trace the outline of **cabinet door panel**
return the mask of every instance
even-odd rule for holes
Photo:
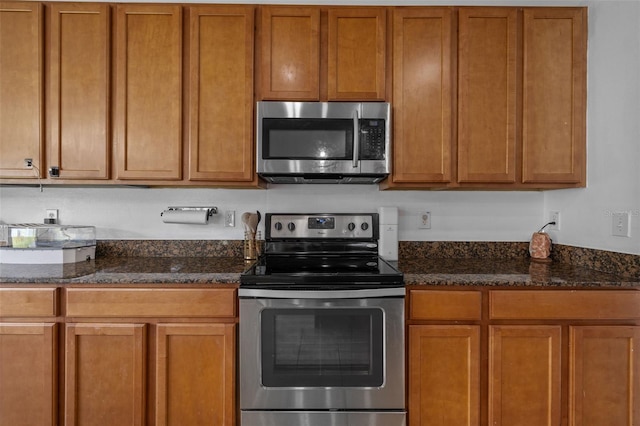
[[[394,33],[393,37],[394,53],[393,67],[394,75],[393,91],[394,107],[393,184],[416,184],[433,182],[444,183],[451,181],[452,116],[451,45],[452,40],[451,27],[451,10],[444,8],[407,8],[394,10]]]
[[[408,405],[410,426],[424,426],[479,425],[480,375],[479,369],[480,361],[480,326],[455,326],[409,326],[409,392]]]
[[[385,100],[386,27],[386,8],[331,8],[328,12],[328,78],[327,83],[329,100]]]
[[[261,10],[261,91],[260,95],[263,100],[275,99],[280,100],[298,100],[315,101],[319,100],[320,50],[320,9],[315,7],[264,6]]]
[[[0,178],[34,178],[41,175],[45,168],[43,135],[44,129],[43,106],[42,20],[42,4],[34,2],[0,2]],[[26,168],[24,164],[24,158],[31,158],[40,171]]]
[[[189,180],[236,181],[253,181],[253,43],[254,7],[194,7],[190,9],[190,48],[189,87],[190,93],[189,116]]]
[[[51,152],[49,166],[59,166],[59,177],[64,178],[108,179],[109,172],[110,135],[109,131],[110,31],[110,7],[106,4],[66,4],[52,3],[50,7],[50,27],[48,121]]]
[[[490,330],[489,410],[489,424],[497,426],[512,426],[541,425],[553,426],[561,424],[561,326],[492,326]]]
[[[233,426],[235,414],[235,324],[169,324],[157,326],[156,407],[156,425],[161,426],[199,425],[222,426]]]
[[[523,156],[523,182],[528,183],[584,183],[585,167],[586,52],[586,26],[585,9],[559,8],[536,8],[524,10]]]
[[[182,155],[182,15],[180,6],[150,5],[117,5],[116,29],[116,93],[115,134],[117,153],[117,179],[156,179],[175,180],[181,178]]]
[[[2,323],[0,327],[0,425],[7,426],[56,425],[57,421],[56,356],[57,351],[56,324],[50,324]]]
[[[516,181],[516,87],[517,67],[516,63],[517,51],[517,10],[513,8],[461,8],[459,14],[458,133],[458,182],[499,182],[512,183]]]
[[[68,324],[66,328],[65,381],[65,426],[105,426],[122,425],[141,426],[145,424],[145,372],[146,344],[145,325],[135,324]]]
[[[640,326],[586,326],[570,328],[571,347],[570,362],[570,425],[575,426],[603,425],[618,426],[632,426],[640,423]]]

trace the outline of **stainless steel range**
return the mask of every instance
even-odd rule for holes
[[[265,251],[255,265],[242,275],[240,289],[240,392],[241,426],[401,426],[405,426],[404,303],[405,291],[402,274],[378,256],[378,214],[267,214],[265,224]]]

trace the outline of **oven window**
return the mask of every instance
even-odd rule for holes
[[[334,308],[306,309],[266,309],[262,311],[262,384],[267,387],[378,387],[383,385],[383,313],[381,309],[371,308]]]
[[[353,121],[348,119],[263,119],[263,159],[271,159],[348,160],[353,158]]]

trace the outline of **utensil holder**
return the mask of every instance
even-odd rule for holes
[[[257,259],[261,255],[263,247],[264,242],[261,238],[261,232],[254,233],[246,231],[244,235],[243,252],[244,250],[244,259],[248,261]]]

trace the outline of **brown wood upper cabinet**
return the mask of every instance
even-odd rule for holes
[[[49,15],[48,81],[47,136],[49,146],[48,167],[58,167],[60,179],[108,179],[110,170],[110,59],[110,5],[103,3],[51,3]]]
[[[459,12],[458,52],[459,56],[458,71],[458,182],[497,182],[512,183],[516,182],[516,130],[517,30],[517,8],[462,8]]]
[[[116,7],[115,135],[117,179],[168,180],[179,180],[182,174],[182,7],[178,5],[147,5],[121,4]]]
[[[43,74],[43,28],[42,24],[43,10],[41,3],[31,2],[4,2],[0,3],[0,165],[0,178],[33,178],[42,175],[44,168],[44,111]],[[38,169],[25,168],[24,158],[31,158]]]
[[[452,180],[452,109],[453,105],[452,54],[452,12],[451,8],[409,7],[394,9],[393,23],[393,172],[387,183],[389,187],[418,186],[428,183],[442,186]]]
[[[523,124],[523,165],[522,178],[524,183],[554,183],[584,185],[586,177],[586,50],[587,41],[586,8],[532,8],[524,10],[524,23]]]
[[[260,8],[259,43],[260,72],[258,98],[264,100],[336,101],[343,100],[386,100],[386,7],[340,7],[332,8],[310,7],[264,6]]]
[[[515,189],[576,187],[585,186],[586,8],[461,7],[450,9],[426,8],[395,8],[393,45],[394,167],[387,187],[508,188]],[[451,26],[457,15],[458,32],[451,42]],[[457,105],[452,106],[452,93],[456,93]],[[451,55],[452,48],[457,50],[457,55]]]
[[[254,180],[253,153],[253,106],[254,6],[219,6],[190,7],[187,11],[189,26],[188,68],[189,72],[188,137],[189,180],[204,180],[226,182],[250,182]]]

